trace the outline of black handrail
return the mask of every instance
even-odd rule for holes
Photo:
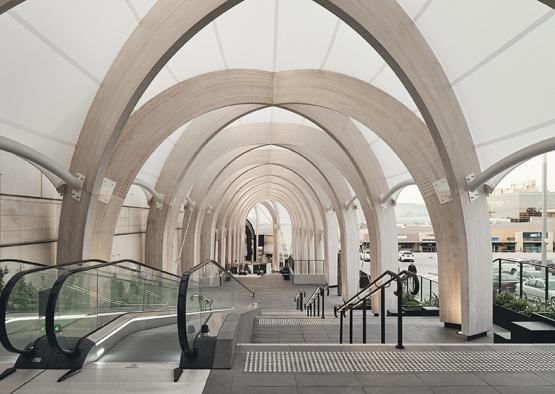
[[[304,306],[303,300],[306,295],[305,291],[301,290],[299,290],[296,295],[294,299],[295,302],[296,300],[296,309],[300,311],[303,311],[303,304]]]
[[[397,325],[398,331],[396,348],[400,349],[404,348],[402,340],[403,333],[402,320],[402,303],[403,285],[402,281],[404,277],[409,276],[416,277],[415,273],[404,270],[397,273],[387,270],[380,275],[373,281],[363,289],[358,292],[339,307],[334,307],[334,313],[335,317],[339,312],[340,322],[340,344],[343,340],[343,321],[346,311],[349,311],[349,342],[353,343],[353,310],[362,304],[363,306],[363,343],[366,343],[366,321],[367,299],[380,290],[381,296],[381,309],[380,313],[381,325],[381,343],[385,343],[385,290],[392,282],[396,282],[397,288],[394,293],[397,297]],[[383,281],[386,276],[390,278]],[[365,293],[363,297],[360,296]]]
[[[56,306],[59,294],[67,278],[78,273],[92,270],[96,270],[110,266],[120,265],[124,263],[132,263],[145,268],[177,278],[181,278],[179,276],[145,264],[131,259],[123,259],[117,261],[107,262],[89,267],[85,267],[66,272],[59,277],[53,285],[47,302],[45,323],[47,340],[50,346],[58,351],[69,355],[74,354],[78,351],[79,343],[85,338],[93,332],[97,331],[99,327],[95,328],[94,330],[83,336],[77,341],[73,350],[66,350],[59,344],[55,328],[55,318]],[[120,315],[116,315],[112,320],[105,322],[104,326],[114,320],[120,317]],[[121,266],[122,269],[127,269],[132,270],[129,267]]]
[[[250,293],[251,292],[253,303],[255,299],[255,293],[236,278],[227,270],[217,262],[215,260],[209,259],[186,272],[182,275],[179,288],[179,292],[177,306],[177,315],[178,337],[181,348],[183,352],[186,356],[193,356],[195,353],[195,349],[189,342],[187,335],[187,318],[186,314],[187,302],[187,295],[189,279],[193,273],[211,264],[218,268],[222,272],[228,275],[236,282]]]
[[[502,288],[502,263],[507,262],[519,265],[519,298],[523,298],[523,283],[525,282],[523,279],[523,268],[524,264],[545,270],[544,278],[540,279],[545,281],[544,296],[545,304],[549,304],[549,270],[554,268],[550,266],[544,265],[542,261],[536,260],[520,260],[509,258],[497,258],[492,261],[492,263],[498,263],[498,277],[497,292],[501,294]],[[537,300],[541,302],[538,296]]]
[[[329,297],[329,290],[330,286],[327,284],[323,285],[317,285],[317,286],[308,300],[305,305],[305,308],[307,312],[307,316],[318,316],[325,319],[324,305],[325,301],[324,300],[324,293],[327,289],[327,294]]]
[[[7,308],[9,299],[13,290],[20,278],[26,275],[53,269],[59,270],[64,268],[64,267],[92,262],[104,263],[104,260],[94,259],[83,260],[47,266],[42,266],[17,273],[8,281],[0,295],[0,342],[8,351],[23,354],[28,354],[33,352],[33,346],[28,347],[25,349],[18,349],[10,342],[7,331],[6,320]]]

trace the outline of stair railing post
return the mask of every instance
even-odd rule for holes
[[[325,318],[324,305],[324,301],[325,297],[324,292],[324,288],[322,288],[321,291],[321,296],[322,300],[321,305],[321,318],[323,319]]]
[[[385,288],[381,286],[380,293],[380,312],[381,332],[381,343],[385,345],[385,332],[386,328],[385,323],[385,313],[386,315],[385,308]]]
[[[340,338],[339,343],[342,344],[343,342],[343,320],[344,314],[343,316],[343,311],[341,311],[339,312],[340,318]]]
[[[363,343],[366,344],[367,338],[367,298],[364,298],[363,301],[363,308],[362,312],[363,312],[362,316],[363,320],[362,318],[363,339]]]
[[[397,277],[397,312],[398,334],[398,343],[396,348],[400,349],[404,349],[402,341],[403,332],[402,309],[402,301],[403,289],[402,282],[398,275]]]
[[[352,344],[353,342],[353,310],[352,306],[349,310],[349,343]]]

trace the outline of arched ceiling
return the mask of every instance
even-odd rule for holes
[[[517,149],[555,135],[555,57],[552,50],[555,33],[555,11],[537,0],[470,0],[462,2],[443,0],[399,0],[400,4],[414,21],[435,53],[454,88],[463,110],[483,169]],[[0,16],[0,37],[10,37],[0,41],[0,134],[17,140],[47,154],[68,167],[78,135],[90,105],[103,78],[119,50],[156,0],[27,0]],[[415,104],[397,77],[374,50],[346,24],[311,0],[245,0],[202,30],[180,50],[154,80],[141,99],[138,106],[175,83],[206,72],[230,68],[255,68],[275,71],[298,68],[322,69],[347,74],[371,83],[392,95],[418,114]],[[409,177],[406,169],[387,145],[370,130],[357,123],[382,164],[383,170],[390,185]],[[301,117],[276,107],[258,111],[241,119],[238,123],[267,122],[310,123]],[[144,167],[140,176],[154,182],[165,159],[184,127],[161,145]]]

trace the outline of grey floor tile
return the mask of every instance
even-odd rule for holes
[[[550,384],[550,382],[533,373],[478,373],[478,376],[490,385],[495,386],[509,386],[516,385],[520,386],[537,385],[541,386],[542,385]]]
[[[365,393],[368,394],[431,394],[433,393],[431,389],[427,387],[423,386],[417,386],[413,387],[405,386],[400,386],[396,387],[364,387]]]
[[[296,373],[297,386],[302,387],[341,387],[353,387],[360,386],[360,383],[353,373]]]
[[[475,374],[469,373],[425,373],[423,374],[417,374],[424,384],[428,386],[474,386],[487,385],[487,383]]]
[[[488,386],[437,386],[432,388],[433,394],[500,394],[495,388]]]
[[[261,386],[259,387],[245,387],[233,388],[230,392],[230,394],[297,394],[298,392],[297,387],[273,387]]]
[[[250,387],[260,386],[267,387],[291,387],[296,386],[296,378],[294,374],[282,373],[270,374],[272,373],[241,373],[235,375],[233,381],[233,389],[240,387]]]
[[[299,394],[364,394],[364,389],[357,387],[299,387],[298,390]]]
[[[506,394],[551,394],[555,393],[555,388],[552,386],[495,386],[499,393]]]
[[[355,373],[356,378],[357,378],[362,386],[419,386],[423,385],[422,381],[414,374],[406,373]]]

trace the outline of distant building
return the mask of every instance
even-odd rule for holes
[[[499,219],[508,219],[513,222],[528,222],[533,217],[542,217],[542,193],[536,186],[534,180],[528,180],[521,184],[517,184],[513,185],[509,188],[497,188],[488,198],[490,218]],[[548,192],[547,207],[547,211],[548,217],[555,217],[555,192]]]

